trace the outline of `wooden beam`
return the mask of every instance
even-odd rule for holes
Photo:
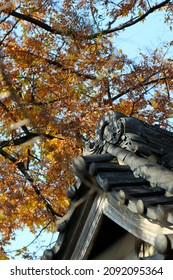
[[[95,200],[92,206],[89,214],[85,224],[82,231],[75,248],[71,258],[72,259],[76,260],[87,259],[90,252],[98,232],[99,231],[103,215],[103,210],[105,206],[105,195],[103,192],[103,195],[100,195],[96,196]]]
[[[150,220],[136,213],[132,213],[125,205],[120,205],[118,201],[114,198],[113,198],[111,193],[106,193],[107,198],[105,201],[105,203],[103,211],[104,214],[116,223],[125,229],[130,233],[140,239],[150,244],[155,245],[155,238],[156,238],[158,234],[172,234],[173,229],[173,225],[168,228],[150,221]]]

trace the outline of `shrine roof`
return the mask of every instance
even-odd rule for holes
[[[52,249],[44,251],[43,259],[80,259],[87,258],[93,246],[94,238],[100,229],[100,222],[93,227],[91,221],[95,222],[97,217],[99,221],[102,212],[122,227],[133,235],[156,246],[157,252],[164,253],[173,249],[173,144],[173,133],[157,126],[152,125],[132,117],[128,117],[118,112],[110,111],[101,118],[96,126],[95,139],[87,144],[82,155],[75,158],[73,162],[73,169],[76,180],[75,184],[67,188],[67,196],[71,200],[71,204],[67,213],[67,219],[63,219],[61,225],[58,221],[59,236],[55,245]],[[86,246],[83,254],[79,252],[85,242]],[[95,215],[94,211],[100,213]],[[87,236],[94,236],[91,238]]]

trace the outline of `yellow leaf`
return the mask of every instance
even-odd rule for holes
[[[144,80],[144,78],[142,77],[138,77],[138,81],[141,82],[145,81]]]
[[[0,214],[0,224],[1,222],[4,218],[5,217],[3,213],[1,211]]]
[[[138,15],[140,18],[143,14],[139,9],[138,14]]]

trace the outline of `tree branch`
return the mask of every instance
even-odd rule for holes
[[[56,28],[53,28],[47,24],[37,19],[32,17],[29,15],[22,14],[18,12],[14,11],[13,11],[8,14],[12,16],[13,16],[22,20],[26,20],[26,21],[31,23],[39,27],[40,27],[45,30],[56,35],[62,35],[60,36],[64,35],[69,36],[72,34],[71,30],[65,31],[60,30]]]
[[[82,77],[90,80],[96,80],[96,76],[92,74],[89,74],[81,73],[69,67],[69,68],[62,65],[59,61],[55,60],[47,59],[49,58],[45,58],[39,57],[41,58],[48,62],[50,65],[59,66],[57,67],[63,70],[63,71],[67,71],[71,74],[74,74],[78,76],[78,77]],[[29,53],[32,55],[36,56],[35,54]],[[37,57],[39,58],[38,55]]]
[[[9,154],[1,148],[0,149],[0,154],[5,158],[9,160],[13,163],[17,163],[16,164],[21,173],[25,176],[26,180],[30,182],[35,192],[43,201],[47,210],[53,217],[56,216],[61,218],[62,216],[53,209],[48,199],[45,198],[42,194],[39,188],[34,182],[33,178],[30,176],[26,170],[25,165],[23,162],[19,161],[13,156]]]
[[[25,144],[29,141],[30,141],[37,137],[45,137],[50,140],[55,139],[55,138],[60,140],[64,140],[64,138],[54,136],[50,134],[44,133],[38,133],[30,132],[28,131],[27,135],[23,136],[20,137],[20,138],[8,140],[3,140],[5,141],[0,142],[0,148],[8,147],[9,146],[16,146],[20,145]]]
[[[0,148],[3,148],[9,146],[16,146],[24,144],[36,137],[40,136],[39,133],[30,133],[29,131],[29,134],[16,139],[7,140],[0,142]]]
[[[49,62],[50,65],[54,65],[59,67],[60,68],[65,71],[69,71],[68,72],[70,71],[70,74],[75,74],[79,77],[81,77],[92,80],[96,80],[96,76],[92,74],[89,74],[81,73],[73,69],[65,67],[57,61],[48,59],[45,58],[46,61]]]
[[[18,23],[20,20],[17,20],[10,30],[6,33],[4,37],[0,42],[0,47],[2,45],[4,41],[8,36],[16,27]]]
[[[50,65],[52,65],[56,66],[61,69],[61,70],[66,71],[70,74],[74,74],[78,76],[78,77],[82,77],[86,79],[92,80],[96,80],[97,78],[94,74],[90,74],[80,73],[80,72],[73,69],[69,67],[69,68],[63,65],[63,64],[56,60],[52,60],[48,58],[39,56],[40,55],[35,54],[31,52],[23,51],[24,54],[28,54],[35,57],[39,59],[42,59]]]
[[[151,76],[153,76],[157,73],[155,73],[153,74],[149,77],[147,78],[143,81],[139,83],[132,88],[128,88],[127,90],[120,93],[113,97],[112,96],[112,101],[114,101],[127,94],[132,90],[136,90],[134,89],[138,86],[144,87],[142,86],[149,86],[147,85],[158,83],[160,81],[166,81],[168,79],[172,79],[172,77],[164,77],[156,79],[154,79],[150,81],[147,80],[150,78],[151,78]]]
[[[14,122],[18,122],[17,121],[15,117],[11,112],[7,106],[0,100],[0,105],[6,112],[7,113],[10,115],[11,118]],[[29,132],[28,128],[24,125],[21,126],[22,129],[25,133],[26,134],[30,133]]]
[[[49,220],[48,222],[39,232],[30,243],[25,246],[27,248],[33,244],[38,238],[42,233],[50,224],[52,221],[53,220]],[[6,251],[7,254],[22,250],[24,248],[20,248],[15,250],[10,250]]]
[[[151,7],[150,7],[148,11],[142,15],[128,21],[114,28],[103,30],[98,32],[84,37],[84,39],[92,39],[96,38],[101,35],[104,35],[116,32],[122,30],[131,26],[143,20],[150,14],[159,9],[163,7],[171,2],[171,0],[166,0],[162,2]],[[25,20],[47,31],[56,35],[67,36],[73,35],[70,29],[65,31],[55,28],[54,28],[47,24],[37,19],[32,17],[29,15],[25,15],[15,11],[15,10],[11,12],[8,12],[4,11],[4,13],[9,13],[9,15],[13,16],[22,20]]]
[[[92,39],[96,38],[100,35],[105,35],[119,31],[134,25],[139,22],[145,19],[148,15],[161,8],[168,4],[172,0],[166,0],[160,3],[161,4],[154,5],[145,13],[143,15],[136,17],[135,18],[128,21],[124,23],[119,25],[116,27],[109,29],[103,30],[100,32],[93,34],[90,35],[85,38],[88,39]]]

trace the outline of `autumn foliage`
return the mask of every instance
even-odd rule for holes
[[[42,0],[24,0],[18,1],[0,0],[0,111],[1,120],[0,125],[0,188],[0,233],[1,237],[0,246],[0,259],[11,258],[6,252],[5,247],[15,236],[15,230],[27,226],[34,233],[37,228],[53,231],[54,227],[54,221],[64,215],[69,203],[65,195],[66,188],[73,183],[74,178],[71,168],[71,161],[77,155],[81,154],[84,143],[94,136],[95,125],[101,115],[111,109],[120,111],[125,114],[137,117],[152,123],[158,123],[163,126],[170,126],[168,119],[172,117],[173,109],[172,97],[173,83],[173,61],[169,53],[172,44],[171,39],[162,46],[149,53],[141,53],[137,61],[131,60],[116,44],[116,38],[122,34],[124,30],[142,21],[144,25],[148,16],[162,10],[165,15],[165,23],[172,28],[173,14],[173,1],[161,1],[127,0],[123,1],[95,0],[85,0],[81,1],[69,0],[64,1]],[[27,253],[27,247],[20,251],[24,258],[31,258]]]

